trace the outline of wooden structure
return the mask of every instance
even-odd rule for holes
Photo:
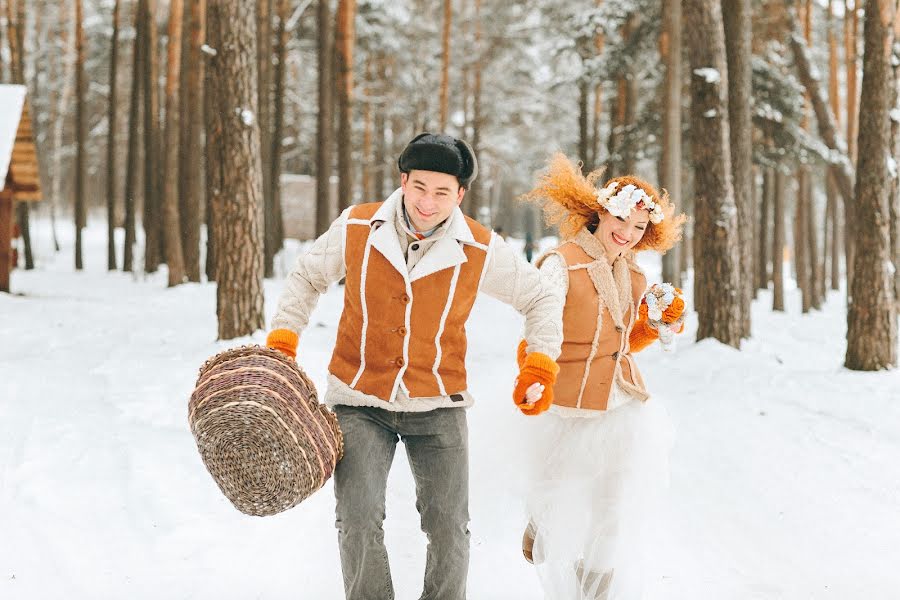
[[[13,224],[13,208],[16,202],[25,201],[36,201],[41,199],[37,156],[26,98],[26,87],[19,85],[0,85],[0,183],[2,187],[0,191],[0,292],[9,292],[10,272],[13,265],[11,248]]]

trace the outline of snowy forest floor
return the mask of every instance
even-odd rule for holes
[[[215,352],[244,343],[263,343],[265,331],[244,339],[216,343],[215,285],[193,283],[166,290],[164,271],[144,278],[105,271],[105,230],[99,224],[86,230],[86,270],[74,273],[70,239],[58,256],[49,252],[47,223],[34,224],[38,269],[12,273],[13,294],[0,295],[0,599],[341,599],[342,591],[330,484],[295,509],[264,519],[243,516],[220,494],[201,462],[186,422],[187,402],[201,363]],[[678,430],[672,457],[672,484],[662,521],[656,526],[647,580],[647,599],[733,600],[829,598],[879,600],[896,598],[900,587],[900,467],[900,371],[860,374],[843,369],[846,324],[844,294],[831,292],[824,310],[801,316],[797,291],[790,289],[785,313],[772,313],[770,293],[762,292],[753,307],[753,337],[738,351],[708,339],[695,344],[696,314],[692,314],[673,354],[650,348],[637,357],[654,401],[664,403]],[[472,550],[468,595],[474,600],[541,599],[537,577],[518,550],[524,523],[519,456],[538,420],[520,416],[509,400],[522,317],[500,302],[482,296],[469,323],[469,382],[477,404],[470,410]],[[398,451],[389,482],[386,534],[398,600],[415,600],[421,591],[425,546],[414,505],[414,488],[404,452]],[[334,287],[322,298],[299,348],[299,361],[322,390],[342,301],[342,288]],[[265,283],[267,323],[271,319],[286,271],[300,247],[293,243],[278,259],[281,275]],[[652,256],[645,262],[650,281],[659,281],[659,260]]]

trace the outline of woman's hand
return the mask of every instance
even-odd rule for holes
[[[526,389],[525,398],[525,402],[522,406],[529,408],[533,408],[534,404],[541,398],[545,389],[545,385],[538,383],[534,383]]]

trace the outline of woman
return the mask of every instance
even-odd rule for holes
[[[676,214],[667,196],[636,177],[613,178],[600,191],[593,186],[601,172],[582,177],[580,169],[560,154],[553,158],[548,172],[525,198],[543,200],[548,222],[559,224],[563,243],[538,261],[539,268],[565,300],[562,353],[558,359],[559,371],[552,389],[518,381],[513,398],[526,415],[550,410],[541,423],[542,438],[535,442],[537,472],[528,498],[529,525],[522,544],[526,557],[536,564],[547,598],[555,600],[590,599],[616,600],[640,598],[642,530],[652,503],[666,483],[670,429],[664,409],[650,399],[632,355],[657,340],[660,332],[681,331],[684,306],[679,294],[662,313],[662,319],[650,321],[645,300],[646,278],[634,259],[634,252],[649,250],[665,252],[679,240],[685,216]],[[520,361],[526,350],[523,341],[519,348]]]

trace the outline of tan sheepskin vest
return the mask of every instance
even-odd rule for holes
[[[337,333],[337,340],[329,371],[351,388],[386,401],[391,400],[402,381],[411,398],[448,396],[467,390],[465,362],[467,344],[465,326],[476,297],[492,233],[475,221],[467,218],[467,223],[478,245],[464,244],[467,261],[409,282],[371,243],[370,236],[378,227],[394,227],[393,221],[371,226],[366,221],[372,218],[382,203],[370,203],[352,207],[346,227],[345,254],[346,272],[344,306]]]
[[[635,264],[631,264],[623,257],[618,258],[612,267],[605,258],[593,259],[574,239],[551,252],[561,256],[568,267],[569,285],[563,315],[563,341],[561,354],[557,360],[560,370],[554,390],[554,403],[566,407],[599,410],[606,410],[615,380],[622,390],[642,400],[648,399],[644,383],[630,353],[628,341],[639,303],[646,289],[646,278]]]

